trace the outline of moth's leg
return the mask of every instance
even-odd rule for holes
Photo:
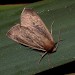
[[[57,43],[55,47],[52,52],[56,52],[59,44]]]
[[[54,20],[51,25],[51,36],[52,34],[52,26],[54,22]]]
[[[42,56],[39,61],[40,64],[41,61],[45,56],[48,52],[44,52],[46,53],[42,54]]]

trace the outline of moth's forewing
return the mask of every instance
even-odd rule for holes
[[[54,41],[50,33],[46,27],[45,25],[40,18],[36,13],[37,12],[35,12],[31,9],[24,9],[21,15],[21,25],[18,24],[14,26],[8,31],[7,35],[13,40],[24,45],[31,47],[35,49],[42,50],[42,51],[46,51],[50,49],[54,46]]]
[[[32,28],[39,29],[39,31],[43,34],[41,35],[46,35],[47,39],[48,39],[54,42],[52,35],[50,33],[41,19],[35,11],[31,9],[26,9],[24,8],[21,14],[21,26],[28,27],[28,28]]]
[[[7,32],[7,36],[18,43],[28,46],[32,48],[40,50],[45,51],[44,48],[40,45],[41,41],[38,45],[37,41],[39,40],[35,41],[36,39],[35,35],[34,37],[34,39],[32,35],[34,35],[34,34],[30,32],[27,28],[20,26],[20,24],[18,24],[14,26]]]
[[[16,41],[17,34],[19,36],[20,29],[20,25],[18,24],[17,24],[11,28],[7,33],[6,35],[11,39],[17,42],[19,41],[17,39]]]

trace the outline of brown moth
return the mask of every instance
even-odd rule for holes
[[[17,24],[10,29],[7,33],[7,36],[18,43],[19,43],[32,48],[35,49],[39,50],[40,51],[44,51],[44,54],[43,54],[41,59],[40,58],[40,62],[42,58],[48,53],[52,53],[52,52],[56,51],[56,50],[58,46],[58,42],[59,44],[60,39],[57,40],[59,41],[55,43],[55,42],[52,36],[52,24],[51,27],[51,32],[49,32],[49,31],[46,27],[42,20],[41,19],[37,14],[36,12],[31,9],[25,8],[24,8],[21,14],[21,20],[20,24]]]

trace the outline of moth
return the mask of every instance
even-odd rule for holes
[[[60,38],[59,37],[57,42],[54,41],[52,34],[52,26],[51,24],[51,29],[50,33],[49,31],[42,20],[41,19],[38,15],[33,9],[25,8],[24,8],[21,14],[20,23],[21,24],[17,24],[12,27],[11,28],[7,33],[7,36],[11,39],[17,42],[18,43],[19,43],[32,48],[35,49],[37,49],[39,51],[43,51],[44,53],[41,58],[40,60],[41,62],[41,60],[46,54],[51,53],[56,51],[59,43],[60,42]]]

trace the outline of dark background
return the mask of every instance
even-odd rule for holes
[[[71,62],[60,66],[58,67],[56,67],[52,69],[46,71],[36,74],[37,75],[63,75],[72,73],[75,73],[75,61]],[[75,74],[73,74],[73,75],[74,75]]]
[[[32,3],[40,1],[43,1],[41,0],[20,0],[22,1],[18,0],[1,0],[0,3],[0,5],[13,4],[27,4],[25,3],[29,4],[27,3]]]

